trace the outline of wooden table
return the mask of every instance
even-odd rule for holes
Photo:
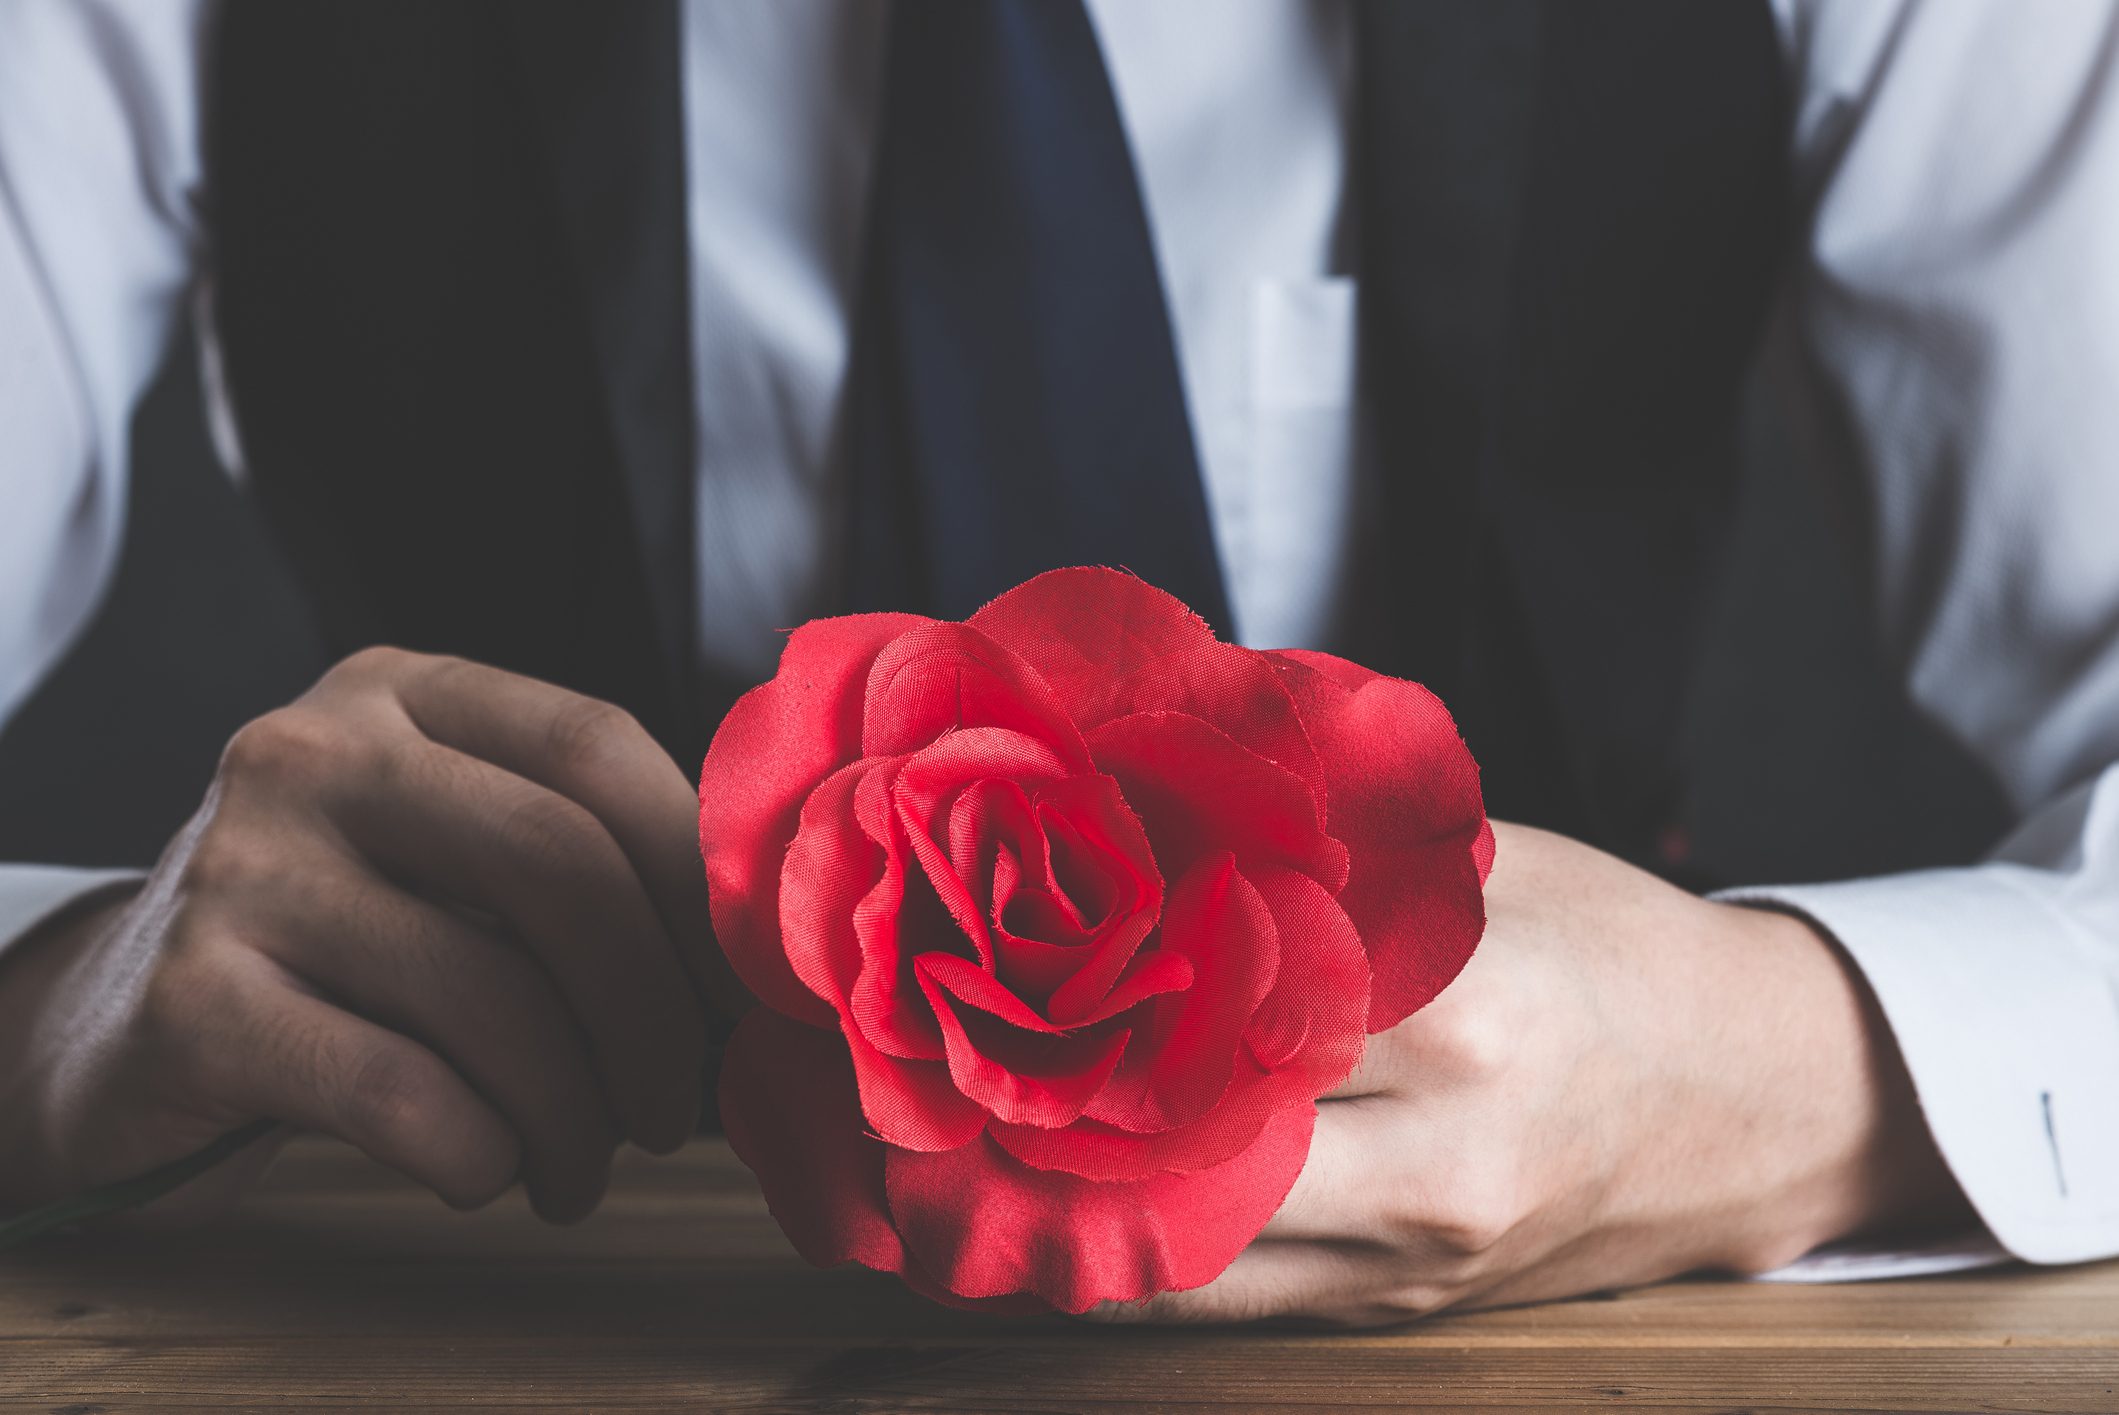
[[[717,1142],[701,1141],[674,1160],[627,1159],[604,1210],[574,1230],[543,1228],[515,1200],[479,1216],[459,1216],[346,1150],[310,1140],[292,1146],[231,1226],[153,1237],[109,1231],[56,1238],[0,1261],[0,1408],[78,1414],[156,1409],[390,1403],[416,1408],[1053,1411],[1229,1408],[1258,1411],[1346,1406],[1537,1411],[1646,1407],[1669,1411],[1854,1410],[2119,1411],[2119,1265],[1829,1288],[1694,1282],[1537,1308],[1439,1319],[1382,1334],[1098,1328],[1058,1318],[1005,1321],[934,1309],[874,1273],[808,1270],[784,1244],[743,1168]]]

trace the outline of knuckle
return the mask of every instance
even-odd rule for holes
[[[269,712],[236,731],[224,752],[221,765],[222,777],[238,782],[281,783],[309,778],[338,749],[340,736],[323,717],[291,708]]]
[[[556,763],[579,767],[592,767],[608,761],[645,735],[632,714],[610,703],[592,699],[583,699],[570,703],[555,714],[549,729],[547,748]]]
[[[355,651],[339,661],[327,676],[365,681],[386,681],[400,677],[419,656],[408,651],[391,645],[371,645]]]
[[[217,823],[200,834],[184,864],[184,878],[191,894],[172,922],[171,935],[180,938],[192,937],[215,920],[211,909],[203,901],[237,892],[256,879],[261,871],[258,844],[230,826]]]
[[[1460,1203],[1445,1212],[1430,1233],[1447,1252],[1463,1257],[1475,1257],[1491,1252],[1505,1239],[1515,1226],[1512,1211],[1508,1205],[1493,1199],[1479,1199]]]
[[[1402,1239],[1412,1246],[1450,1258],[1467,1260],[1489,1253],[1507,1238],[1517,1225],[1520,1209],[1515,1200],[1513,1186],[1505,1181],[1456,1182],[1400,1214],[1398,1224]]]
[[[436,1083],[428,1068],[400,1050],[377,1046],[358,1059],[346,1084],[344,1103],[349,1123],[360,1132],[406,1138],[422,1135]]]
[[[1493,1008],[1457,1008],[1429,1037],[1431,1059],[1461,1084],[1480,1085],[1506,1073],[1521,1044],[1521,1035]]]
[[[564,878],[576,877],[598,859],[599,833],[585,809],[554,793],[539,791],[527,795],[507,812],[504,830],[514,850],[538,871]]]
[[[222,972],[236,961],[236,954],[245,948],[245,908],[231,900],[225,890],[202,888],[195,877],[187,879],[186,886],[171,905],[161,925],[155,966],[159,969],[179,966],[199,968],[203,972]],[[225,871],[251,869],[250,864],[217,867]]]
[[[1415,1320],[1435,1314],[1449,1305],[1453,1298],[1447,1289],[1432,1283],[1408,1282],[1384,1294],[1378,1302],[1370,1324]]]

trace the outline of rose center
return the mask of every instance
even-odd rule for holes
[[[959,916],[947,947],[952,953],[967,940],[979,950],[981,962],[1006,990],[1032,1009],[1045,1013],[1060,989],[1076,979],[1065,1010],[1081,1016],[1111,985],[1151,928],[1160,895],[1159,878],[1143,837],[1109,778],[1074,778],[1032,783],[991,776],[968,784],[949,805],[936,844],[946,843],[948,875],[932,879],[933,890],[971,912]],[[930,852],[925,861],[932,868],[943,862]]]

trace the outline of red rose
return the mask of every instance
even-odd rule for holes
[[[1319,653],[1258,653],[1222,643],[1178,601],[1120,572],[1079,568],[1043,574],[958,623],[887,613],[816,621],[792,633],[775,679],[744,696],[720,727],[702,771],[701,838],[720,946],[762,1004],[739,1024],[726,1055],[719,1099],[728,1135],[798,1250],[820,1266],[853,1259],[956,1304],[1073,1310],[1209,1282],[1264,1227],[1304,1164],[1318,1098],[1350,1073],[1365,1042],[1439,993],[1469,958],[1485,923],[1481,887],[1493,851],[1472,762],[1442,705],[1424,689]]]

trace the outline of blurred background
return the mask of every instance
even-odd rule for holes
[[[1692,698],[1684,747],[1690,767],[1689,864],[1706,883],[1814,881],[1972,860],[1996,840],[2005,822],[1999,794],[1969,758],[1913,710],[1875,646],[1852,537],[1835,519],[1762,386],[1751,397],[1744,498]],[[91,865],[147,865],[199,801],[216,761],[199,743],[224,741],[244,720],[298,696],[328,664],[305,603],[255,510],[218,466],[205,425],[193,340],[183,336],[135,420],[130,518],[124,555],[105,606],[64,663],[0,736],[0,858]]]

